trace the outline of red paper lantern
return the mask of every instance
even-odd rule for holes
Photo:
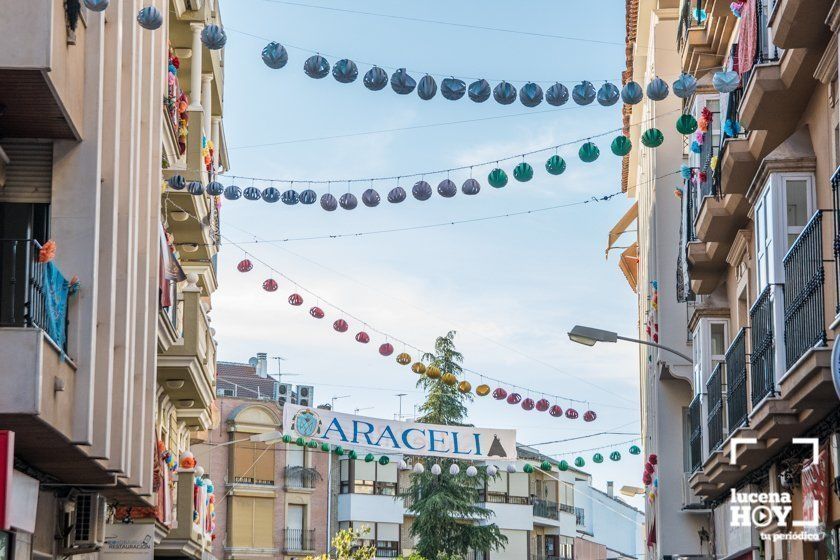
[[[658,461],[658,458],[656,454],[650,454],[649,457],[648,462],[653,465],[657,465]]]
[[[324,312],[320,307],[314,306],[309,311],[311,316],[317,319],[321,319],[325,316]]]
[[[507,391],[504,389],[500,387],[501,388],[497,388],[493,391],[492,396],[497,400],[502,400],[506,398],[507,396]]]
[[[347,322],[342,319],[337,319],[333,324],[333,328],[338,332],[342,332],[342,333],[347,331],[349,327]],[[359,340],[358,334],[356,339]]]
[[[265,291],[269,292],[273,292],[277,290],[278,286],[277,282],[273,279],[269,278],[263,282],[262,287]]]
[[[288,299],[288,303],[293,306],[298,306],[302,305],[303,301],[303,299],[299,294],[295,293],[294,293],[290,295]]]
[[[576,410],[572,408],[568,408],[565,413],[566,418],[573,420],[578,418],[579,414]]]
[[[507,398],[507,403],[512,405],[517,404],[522,400],[522,398],[520,394],[513,392],[515,393],[510,393]]]
[[[365,332],[363,331],[359,331],[355,336],[355,340],[360,343],[367,344],[370,340],[370,339],[369,335]],[[334,323],[334,329],[336,325]],[[337,320],[336,323],[338,322]]]
[[[392,345],[391,344],[386,342],[379,346],[379,353],[383,356],[389,356],[393,353],[394,349]]]
[[[557,405],[552,405],[549,410],[549,414],[554,417],[562,417],[563,415],[563,411],[561,407]]]
[[[583,418],[585,422],[592,422],[596,420],[597,416],[595,412],[591,410],[587,410],[584,414]]]
[[[527,411],[533,410],[535,406],[535,403],[533,399],[529,398],[526,398],[522,401],[521,406],[522,408]]]
[[[248,259],[244,259],[237,264],[237,268],[239,272],[244,273],[248,272],[252,270],[253,266],[252,262]]]
[[[535,406],[537,411],[544,412],[546,411],[550,408],[550,404],[548,400],[544,399],[541,399],[536,402]]]

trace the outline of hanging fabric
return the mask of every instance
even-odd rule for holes
[[[758,29],[756,0],[747,0],[742,10],[742,15],[740,25],[739,39],[737,51],[737,70],[741,76],[751,70],[755,61],[757,49]]]

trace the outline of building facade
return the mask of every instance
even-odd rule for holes
[[[644,512],[635,508],[614,494],[614,485],[612,481],[607,482],[607,491],[603,492],[592,486],[591,476],[579,474],[575,482],[577,536],[575,540],[575,560],[637,559],[645,556],[644,537]]]
[[[837,556],[837,499],[831,485],[837,475],[836,436],[840,406],[832,382],[830,357],[838,322],[837,243],[840,132],[837,102],[839,4],[829,1],[768,0],[683,2],[638,2],[628,9],[628,60],[635,80],[645,84],[652,76],[651,59],[668,60],[667,69],[656,66],[656,75],[675,77],[682,71],[698,77],[698,91],[685,100],[670,98],[677,108],[709,124],[703,134],[655,149],[639,148],[627,160],[627,192],[638,203],[638,264],[630,263],[637,280],[640,335],[693,357],[689,365],[668,352],[644,349],[640,354],[645,452],[656,455],[655,478],[659,488],[647,487],[649,556],[700,555],[721,558],[812,558]],[[781,493],[791,500],[792,513],[786,523],[739,522],[733,494]],[[792,521],[807,516],[812,504],[818,503],[820,529],[825,537],[808,542]],[[731,92],[721,93],[718,72],[737,77]],[[679,173],[652,186],[636,186],[646,179]],[[644,32],[667,26],[661,38]],[[673,131],[673,114],[659,128]],[[807,438],[817,446],[796,444],[794,438]],[[655,111],[672,109],[658,101]],[[634,117],[643,104],[627,110]]]
[[[222,86],[221,53],[204,48],[197,36],[207,23],[221,23],[215,0],[112,1],[103,12],[90,11],[80,0],[35,0],[5,10],[0,22],[0,329],[0,361],[5,390],[0,398],[0,435],[4,466],[0,484],[7,499],[0,508],[2,549],[18,559],[117,554],[118,543],[133,542],[147,556],[207,557],[210,548],[212,499],[188,452],[210,427],[215,387],[215,345],[207,314],[215,285],[216,207],[208,195],[193,195],[185,204],[206,209],[206,217],[188,206],[188,220],[175,219],[162,183],[176,171],[205,184],[227,163],[221,126]],[[139,9],[157,9],[162,23],[155,31],[138,26]],[[180,95],[179,80],[191,93],[183,111],[171,99]],[[208,242],[197,243],[195,235],[204,235]]]

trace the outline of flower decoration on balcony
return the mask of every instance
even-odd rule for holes
[[[401,365],[407,365],[412,362],[411,361],[411,357],[408,353],[402,352],[396,357],[396,362]]]
[[[317,306],[313,306],[315,307],[310,308],[309,312],[312,317],[317,319],[321,319],[324,318],[325,314],[323,310],[319,307]]]
[[[292,293],[288,298],[288,303],[293,306],[298,306],[302,305],[303,301],[303,297],[296,293]]]
[[[702,151],[702,147],[700,143],[695,140],[691,142],[690,149],[691,153],[700,154]]]
[[[137,17],[138,24],[143,28],[149,30],[157,30],[163,23],[163,17],[159,10],[154,6],[148,6],[139,10]]]
[[[336,81],[346,84],[351,83],[357,79],[358,75],[358,67],[352,60],[346,59],[341,59],[333,65],[332,74]]]
[[[742,0],[740,1],[734,1],[730,3],[730,9],[737,18],[741,18],[745,4],[746,4],[746,0]]]
[[[57,246],[56,242],[53,240],[48,240],[39,250],[38,257],[37,259],[39,263],[47,263],[54,260],[56,252]]]
[[[269,278],[264,281],[262,285],[263,290],[270,292],[275,292],[278,288],[278,283],[273,279]]]
[[[363,331],[359,331],[355,336],[355,340],[360,343],[365,344],[369,343],[370,339],[369,335],[365,332]],[[344,331],[340,331],[338,332],[342,332]],[[334,327],[335,329],[335,324]]]
[[[450,198],[454,196],[457,192],[457,187],[454,182],[447,178],[443,180],[438,184],[437,191],[439,195],[445,198]]]
[[[346,320],[342,319],[337,319],[333,324],[334,330],[341,333],[348,331],[349,326]],[[356,341],[362,342],[362,340],[359,340],[361,334],[364,334],[359,332],[356,337]],[[366,333],[364,333],[366,336],[367,337]],[[366,339],[369,340],[369,338]]]
[[[502,80],[493,90],[493,97],[496,102],[503,105],[508,105],[513,103],[517,98],[517,91],[514,85]]]
[[[281,69],[288,63],[288,54],[284,46],[276,42],[272,41],[264,47],[261,54],[263,62],[270,68],[275,69]]]
[[[437,85],[433,77],[427,74],[422,78],[421,78],[418,84],[417,89],[418,96],[423,100],[430,100],[437,94]]]
[[[220,50],[225,46],[227,39],[226,33],[222,27],[212,23],[205,26],[201,33],[200,38],[203,44],[210,50]]]
[[[387,342],[380,345],[378,352],[379,351],[380,355],[385,356],[385,357],[389,356],[393,353],[394,349],[393,345]]]
[[[541,103],[544,97],[543,89],[537,84],[533,82],[528,82],[520,88],[519,97],[522,104],[527,107],[535,107]]]
[[[574,86],[572,90],[572,99],[579,105],[585,106],[590,104],[595,100],[597,93],[594,86],[591,82],[585,80]]]
[[[185,451],[181,454],[179,463],[180,467],[184,469],[192,469],[196,467],[196,460],[193,454],[189,451]]]
[[[724,124],[723,132],[726,137],[736,137],[743,132],[743,128],[739,122],[731,119],[727,119]]]

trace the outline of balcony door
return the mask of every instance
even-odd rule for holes
[[[29,265],[35,257],[35,242],[42,245],[49,239],[49,204],[31,203],[12,203],[0,202],[0,325],[23,325],[27,310]]]

